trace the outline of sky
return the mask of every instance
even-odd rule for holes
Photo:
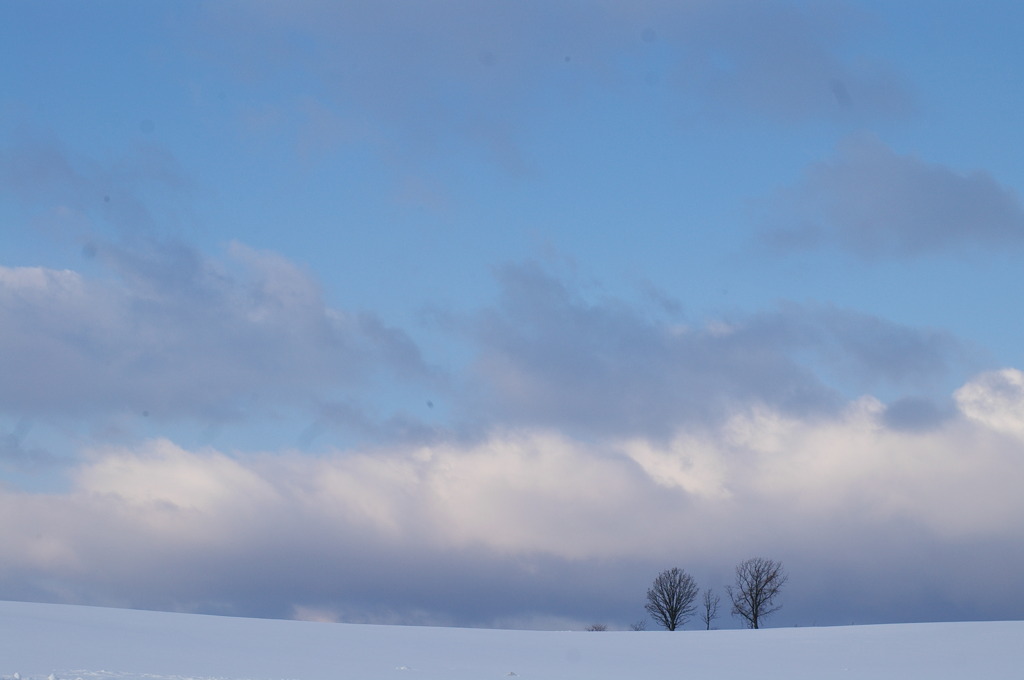
[[[626,627],[645,618],[644,593],[658,572],[678,565],[724,599],[737,562],[757,555],[781,561],[790,576],[773,626],[1024,618],[1024,323],[1015,312],[1024,289],[1024,169],[1020,166],[1024,5],[1013,2],[568,1],[201,1],[166,3],[0,0],[0,545],[0,599],[316,620],[520,628]],[[740,627],[724,606],[717,627]]]

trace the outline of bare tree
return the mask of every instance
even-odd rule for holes
[[[647,626],[646,621],[642,619],[630,624],[630,629],[633,631],[645,631]]]
[[[746,560],[736,567],[736,580],[735,587],[730,586],[726,589],[732,603],[732,614],[744,619],[749,628],[757,629],[763,619],[781,608],[781,604],[776,604],[775,600],[789,576],[784,572],[781,562],[758,557]]]
[[[596,632],[601,632],[609,630],[606,624],[596,623],[598,624],[592,624],[587,627],[585,631]]]
[[[652,586],[647,592],[647,602],[645,608],[656,622],[668,630],[673,631],[684,625],[689,615],[693,613],[698,589],[693,578],[680,568],[673,568],[662,572],[657,576]]]
[[[720,600],[720,596],[712,591],[709,587],[703,591],[701,612],[700,616],[703,623],[704,622],[707,630],[710,630],[712,621],[718,616]]]

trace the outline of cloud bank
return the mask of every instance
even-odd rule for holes
[[[1021,371],[1010,369],[979,376],[956,391],[957,415],[926,433],[886,428],[883,405],[870,397],[857,400],[830,417],[808,421],[767,408],[738,412],[707,434],[680,429],[668,442],[636,437],[594,443],[531,427],[497,431],[475,443],[340,451],[318,458],[286,453],[236,454],[213,449],[187,450],[164,439],[129,447],[98,447],[73,471],[73,485],[66,493],[32,494],[1,490],[4,597],[42,597],[84,602],[288,615],[316,603],[342,617],[416,620],[418,609],[434,611],[432,621],[499,625],[501,616],[557,616],[559,604],[584,602],[598,585],[593,578],[560,585],[559,603],[543,605],[542,598],[564,574],[591,571],[622,591],[603,600],[607,616],[624,626],[640,609],[643,587],[657,565],[680,562],[700,577],[727,579],[732,562],[762,551],[783,559],[796,573],[788,592],[795,624],[812,615],[832,624],[862,613],[850,604],[858,597],[899,608],[922,605],[922,590],[941,585],[985,616],[1008,616],[1022,604],[1016,594],[1003,601],[993,594],[1013,592],[1014,570],[989,563],[980,582],[977,569],[1023,531],[1024,504],[1017,485],[1024,473]],[[505,588],[488,594],[486,607],[472,600],[502,582]],[[883,583],[870,580],[880,569],[891,575]]]
[[[787,304],[769,312],[693,322],[579,286],[528,262],[496,268],[496,301],[474,312],[448,315],[441,329],[470,349],[444,380],[405,332],[370,314],[337,310],[301,266],[235,242],[220,261],[170,242],[145,241],[143,247],[104,244],[94,254],[110,277],[36,267],[0,268],[0,319],[3,323],[0,400],[5,415],[50,423],[143,410],[162,423],[163,437],[95,434],[64,447],[68,487],[31,491],[12,486],[0,490],[0,536],[10,548],[0,564],[5,597],[275,616],[329,615],[350,620],[548,626],[566,611],[628,623],[651,572],[680,562],[713,587],[725,585],[730,565],[752,553],[769,553],[803,569],[839,569],[847,596],[873,569],[862,556],[836,567],[831,556],[854,548],[876,556],[896,545],[888,566],[913,572],[925,568],[922,554],[982,539],[988,552],[1022,527],[1014,480],[1020,468],[1020,374],[1012,369],[979,376],[955,392],[955,406],[938,416],[915,394],[960,369],[960,346],[953,337],[831,307]],[[222,445],[205,448],[176,441],[174,431],[191,423],[226,422],[226,443],[289,401],[322,428],[317,457],[303,449]],[[399,419],[384,427],[406,432],[359,445],[329,446],[345,429],[372,428],[373,390],[400,391],[414,385],[433,387],[445,400],[443,416]],[[794,622],[817,616],[836,622],[860,605],[855,597],[819,611],[821,582],[794,588]],[[6,460],[31,469],[49,454],[21,424],[3,440]],[[923,606],[900,580],[882,590],[892,603]],[[862,391],[880,385],[908,398],[889,407]],[[965,584],[972,566],[956,560],[939,572]],[[965,508],[949,502],[960,494],[982,499]],[[989,615],[1003,610],[993,603],[978,606]]]

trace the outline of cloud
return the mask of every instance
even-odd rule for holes
[[[111,225],[123,239],[151,238],[172,232],[191,221],[191,215],[183,199],[193,194],[196,186],[180,166],[175,156],[162,146],[147,142],[135,142],[104,160],[75,154],[58,140],[29,128],[21,130],[16,140],[0,148],[0,195],[7,194],[27,210],[29,224],[62,240],[69,238],[80,242],[88,251],[94,233]]]
[[[1006,432],[1017,437],[1024,437],[1024,373],[1016,369],[1009,368],[982,374],[955,392],[956,401],[961,411],[970,418],[998,431]]]
[[[842,144],[836,158],[810,167],[800,183],[773,196],[763,235],[768,242],[787,251],[833,245],[865,258],[918,256],[968,246],[988,248],[1019,247],[1024,241],[1024,210],[1016,193],[982,170],[964,174],[910,155],[899,155],[873,136],[852,137]]]
[[[889,427],[896,430],[908,429],[912,430],[933,429],[953,415],[953,409],[943,404],[937,404],[928,399],[917,397],[905,397],[897,400],[887,405],[884,416],[885,424]]]
[[[43,448],[26,444],[26,439],[32,429],[32,421],[27,418],[19,418],[9,430],[0,426],[0,464],[6,468],[18,470],[35,468],[43,464],[51,464],[55,462],[52,456]]]
[[[845,399],[841,396],[883,386],[897,390],[930,387],[959,365],[961,351],[956,340],[938,331],[914,329],[868,315],[825,306],[783,305],[773,311],[688,325],[606,296],[594,300],[535,265],[509,265],[498,270],[501,291],[498,303],[473,316],[462,327],[479,348],[472,372],[471,400],[479,417],[501,422],[560,428],[570,432],[668,434],[677,426],[720,421],[739,407],[761,404],[790,413],[823,414],[834,412]]]
[[[302,268],[280,256],[232,243],[226,261],[211,260],[189,246],[173,242],[152,242],[138,249],[105,244],[96,255],[118,279],[90,279],[77,272],[36,267],[0,267],[0,325],[6,329],[0,338],[0,372],[9,377],[0,386],[0,409],[8,413],[47,415],[102,414],[112,412],[148,413],[156,418],[194,418],[224,420],[293,400],[310,403],[349,388],[367,389],[379,377],[429,382],[435,378],[410,337],[367,312],[344,312],[327,304],[317,282]]]
[[[720,2],[703,4],[686,19],[669,29],[679,34],[682,58],[677,71],[685,88],[701,97],[710,111],[729,117],[751,113],[781,122],[803,121],[814,118],[836,121],[903,118],[914,111],[913,94],[898,73],[883,62],[855,56],[857,39],[873,28],[871,16],[840,3],[818,3],[812,12],[798,3]]]
[[[659,567],[679,562],[712,586],[739,560],[759,552],[776,556],[798,575],[787,590],[796,624],[847,622],[860,597],[888,617],[930,595],[929,615],[943,617],[940,601],[980,616],[1003,615],[1023,600],[1015,570],[987,569],[984,583],[974,577],[981,566],[1019,543],[1024,506],[1017,483],[1024,471],[1019,432],[1009,439],[999,424],[1002,386],[982,374],[959,392],[974,395],[970,407],[929,430],[888,429],[882,404],[870,397],[851,402],[828,418],[803,419],[771,408],[739,409],[709,433],[680,428],[668,442],[641,437],[597,441],[576,439],[534,428],[494,430],[477,442],[340,451],[312,459],[292,452],[229,454],[211,448],[188,450],[162,439],[134,447],[98,447],[72,472],[73,488],[63,493],[29,494],[0,489],[0,574],[4,597],[26,596],[86,602],[273,615],[309,612],[354,620],[484,623],[548,616],[613,617],[625,624],[637,617],[644,588]]]
[[[265,130],[294,131],[302,150],[312,137],[327,145],[368,142],[389,157],[407,160],[466,145],[511,172],[529,172],[532,164],[522,147],[522,129],[538,109],[570,107],[588,99],[663,83],[681,110],[702,109],[716,118],[756,116],[781,121],[868,119],[902,117],[912,108],[911,96],[898,76],[883,63],[848,56],[871,21],[834,2],[818,3],[813,10],[791,3],[731,2],[556,2],[482,3],[458,1],[428,6],[385,0],[374,2],[333,3],[310,1],[282,6],[268,2],[219,3],[205,7],[204,24],[217,48],[203,55],[213,63],[230,68],[235,81],[256,92],[284,80],[295,91],[294,70],[316,79],[291,104],[274,101],[272,115],[263,103],[242,116]],[[318,115],[310,117],[312,95]]]
[[[679,428],[712,429],[742,408],[762,407],[813,418],[835,415],[849,398],[877,388],[897,398],[941,385],[962,369],[960,344],[946,333],[906,327],[872,316],[825,306],[785,304],[770,312],[684,323],[679,312],[590,294],[530,263],[497,268],[500,294],[495,303],[438,329],[466,349],[442,370],[429,363],[410,334],[370,313],[331,307],[314,278],[300,266],[276,254],[233,243],[224,258],[213,259],[184,244],[164,240],[137,247],[103,244],[94,259],[115,277],[93,278],[71,270],[0,266],[0,322],[12,330],[0,336],[0,369],[13,378],[0,386],[0,412],[10,419],[41,419],[32,436],[9,441],[9,460],[21,459],[44,443],[59,457],[80,446],[54,435],[76,420],[92,424],[87,440],[128,442],[132,436],[186,436],[186,440],[251,446],[256,437],[246,432],[268,417],[290,427],[292,435],[273,434],[269,441],[319,448],[331,441],[438,443],[454,436],[473,441],[495,428],[551,430],[582,439],[643,437],[668,442]],[[218,429],[212,433],[184,434],[194,427]]]

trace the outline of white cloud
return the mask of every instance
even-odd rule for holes
[[[715,446],[703,438],[680,435],[667,444],[659,445],[644,439],[633,439],[622,444],[623,451],[642,468],[645,473],[657,484],[671,488],[677,488],[695,496],[713,499],[726,499],[732,494],[726,486],[727,466]]]
[[[956,391],[955,398],[960,410],[968,417],[992,429],[1024,438],[1024,372],[1011,368],[985,373],[977,377]]]
[[[80,294],[82,289],[82,279],[77,273],[69,270],[53,270],[40,267],[0,267],[0,292],[11,297],[24,297],[32,295],[45,295],[72,296]]]
[[[291,618],[293,620],[324,623],[335,623],[341,620],[335,611],[313,607],[296,606],[293,611]]]
[[[422,579],[427,569],[440,590],[457,587],[442,574],[497,560],[524,579],[549,560],[562,564],[651,564],[684,558],[686,563],[720,570],[749,553],[769,551],[797,564],[831,561],[835,554],[857,553],[840,571],[919,568],[922,552],[967,541],[994,542],[992,551],[1024,532],[1024,500],[1018,491],[1024,468],[1018,440],[1002,437],[1007,400],[962,398],[983,389],[990,397],[1007,384],[983,375],[957,393],[967,414],[924,432],[887,429],[882,405],[870,397],[851,403],[837,416],[804,419],[766,408],[736,412],[711,433],[680,432],[668,443],[642,439],[581,441],[539,430],[496,431],[478,442],[346,452],[313,459],[293,453],[229,455],[212,449],[189,451],[161,439],[138,448],[96,448],[74,474],[74,487],[66,493],[34,494],[0,491],[0,539],[5,544],[0,570],[10,590],[29,580],[74,593],[77,599],[108,602],[127,592],[171,592],[183,602],[203,602],[212,583],[222,595],[243,570],[267,580],[293,612],[357,611],[369,591],[398,612],[404,606],[387,595],[390,579]],[[926,567],[959,583],[966,568],[956,561]],[[512,616],[516,594],[495,607]],[[1001,374],[1019,391],[1019,372]],[[334,594],[317,606],[315,589]],[[903,546],[891,555],[879,548],[890,543]],[[1015,584],[991,583],[987,587],[1014,588]]]
[[[103,452],[97,459],[82,466],[76,474],[76,486],[82,493],[92,496],[109,497],[113,502],[139,508],[161,508],[192,513],[211,519],[238,512],[244,514],[246,508],[271,506],[280,499],[272,483],[241,463],[213,450],[194,453],[188,452],[166,440],[154,440],[140,450],[114,449]]]

